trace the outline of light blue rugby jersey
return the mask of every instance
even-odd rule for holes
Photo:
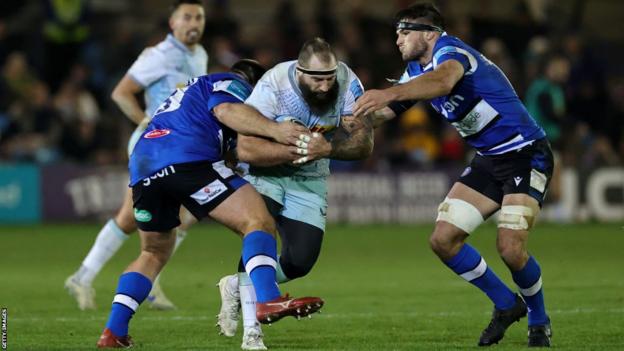
[[[311,112],[303,98],[296,77],[296,60],[281,63],[266,72],[257,84],[246,103],[256,108],[267,118],[280,122],[290,119],[296,119],[312,131],[322,133],[326,139],[331,140],[336,128],[340,125],[341,116],[352,115],[355,102],[363,93],[363,87],[360,81],[353,71],[345,63],[338,62],[336,81],[339,85],[338,97],[334,106],[322,115],[317,115]],[[250,167],[251,175],[287,176],[324,177],[329,176],[329,159],[320,159],[301,166],[289,165],[282,165],[271,167]]]
[[[192,79],[187,86],[177,89],[169,98],[164,101],[158,109],[137,143],[130,157],[129,166],[131,186],[170,165],[182,163],[201,161],[208,161],[215,162],[221,160],[236,137],[236,133],[229,128],[219,122],[212,112],[213,108],[222,103],[243,103],[252,91],[252,87],[244,80],[234,73],[217,73]]]
[[[155,46],[146,48],[129,69],[127,73],[133,80],[143,87],[146,107],[146,116],[151,117],[158,107],[176,88],[182,87],[192,78],[207,74],[208,56],[202,45],[196,45],[193,51],[189,49],[172,35],[168,34],[165,40]]]
[[[483,55],[457,38],[443,33],[434,46],[432,62],[423,67],[417,60],[409,62],[405,72],[398,83],[404,83],[426,72],[432,71],[440,64],[448,60],[453,59],[461,63],[465,70],[464,76],[455,86],[450,94],[433,99],[430,102],[434,109],[445,117],[458,131],[462,137],[482,155],[496,155],[519,149],[545,137],[545,132],[536,123],[528,112],[503,72]]]

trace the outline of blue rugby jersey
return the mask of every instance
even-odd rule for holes
[[[433,70],[440,64],[448,60],[453,59],[461,63],[465,70],[463,78],[459,80],[449,95],[434,98],[430,102],[434,109],[452,124],[469,145],[473,146],[481,155],[492,155],[501,154],[524,147],[545,136],[543,129],[537,125],[524,106],[503,72],[483,55],[457,38],[444,33],[434,45],[432,61],[423,67],[418,61],[410,61],[398,84],[405,83],[422,74]]]
[[[179,88],[167,99],[160,106],[154,114],[149,124],[137,143],[130,157],[129,166],[131,186],[172,164],[200,161],[220,161],[236,137],[236,133],[218,121],[212,112],[213,108],[222,103],[243,103],[251,93],[253,88],[245,81],[237,75],[232,73],[219,73],[193,78],[184,88]]]

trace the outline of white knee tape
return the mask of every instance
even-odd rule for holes
[[[498,227],[503,228],[515,230],[527,230],[531,228],[533,223],[534,215],[533,211],[530,207],[519,205],[506,205],[501,207],[500,213],[498,219]]]
[[[484,221],[483,217],[478,209],[471,204],[463,200],[446,198],[438,207],[438,215],[436,221],[444,221],[450,223],[469,234]]]

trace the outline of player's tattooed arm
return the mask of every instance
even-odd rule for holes
[[[348,116],[342,116],[340,126],[334,135],[331,141],[331,150],[329,154],[329,158],[341,160],[357,160],[366,158],[370,156],[372,152],[374,144],[373,117],[368,115],[362,117]]]
[[[318,133],[314,133],[307,147],[307,154],[303,157],[298,158],[294,163],[301,164],[324,158],[328,158],[342,160],[357,160],[367,158],[372,153],[373,145],[373,122],[371,116],[358,117],[350,116],[342,116],[340,126],[334,134],[331,141],[327,141],[324,136]]]
[[[236,151],[238,160],[259,167],[268,167],[286,163],[289,163],[302,156],[298,152],[296,146],[289,146],[271,141],[262,137],[248,136],[239,134],[238,138]]]

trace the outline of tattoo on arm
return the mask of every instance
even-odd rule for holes
[[[329,158],[341,160],[358,160],[367,158],[372,153],[373,145],[373,122],[371,116],[365,116],[358,118],[351,116],[343,116],[341,119],[341,124],[331,140],[332,150]]]

